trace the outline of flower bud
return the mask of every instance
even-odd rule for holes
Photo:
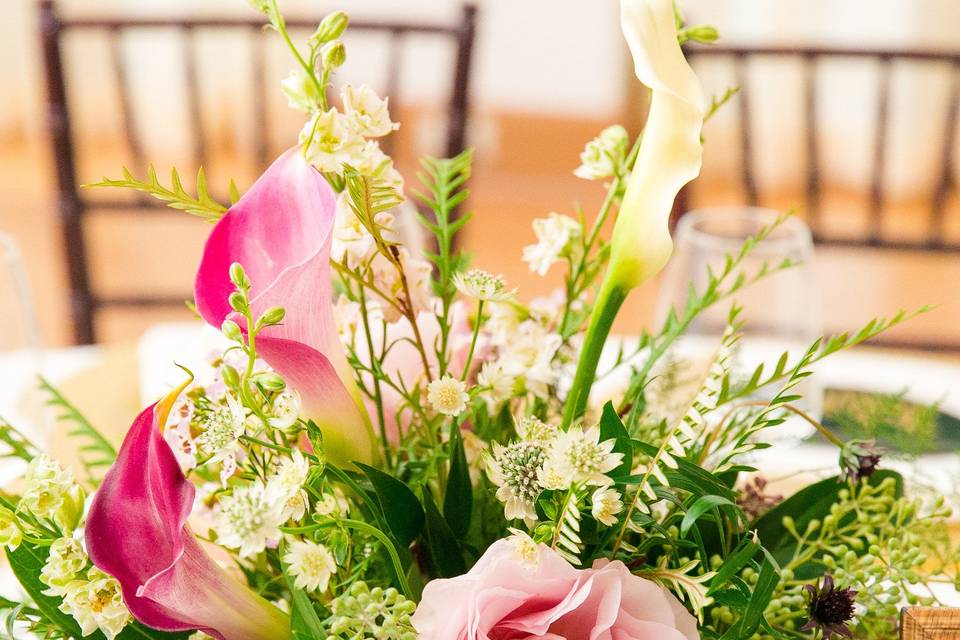
[[[263,372],[255,375],[254,378],[255,383],[260,385],[265,389],[269,391],[282,391],[286,386],[284,380],[278,374],[271,372]]]
[[[75,484],[65,493],[62,505],[54,515],[54,521],[66,532],[72,532],[79,524],[83,513],[86,496],[85,492],[80,485]]]
[[[310,38],[310,45],[314,48],[340,38],[348,26],[349,18],[345,12],[341,11],[336,11],[327,15],[320,23],[317,29]]]
[[[231,264],[229,271],[229,275],[232,283],[239,289],[248,289],[251,285],[243,267],[240,263],[235,262]]]
[[[244,313],[246,311],[248,306],[246,298],[240,291],[234,291],[229,295],[228,301],[232,309],[240,313]]]
[[[330,70],[338,68],[345,62],[346,56],[345,47],[341,41],[338,40],[326,43],[321,50],[321,60],[324,67]]]
[[[224,364],[221,368],[221,376],[229,388],[238,388],[240,381],[240,379],[238,371],[230,365]]]
[[[267,309],[260,317],[260,323],[265,326],[278,324],[283,321],[285,314],[285,309],[282,307],[276,306]]]
[[[243,341],[242,333],[237,323],[231,320],[225,320],[221,326],[221,331],[225,337],[234,342],[242,343]]]

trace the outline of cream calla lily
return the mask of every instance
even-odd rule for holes
[[[628,289],[636,286],[661,270],[672,252],[672,244],[668,224],[673,202],[680,189],[699,174],[702,160],[701,130],[704,116],[704,99],[700,82],[686,60],[679,45],[672,0],[621,0],[621,26],[632,54],[637,78],[652,90],[652,98],[643,137],[612,236],[609,280]]]
[[[575,377],[566,401],[563,422],[565,430],[583,415],[602,350],[617,312],[630,291],[660,271],[670,257],[672,245],[668,224],[674,200],[680,189],[699,174],[702,160],[701,130],[704,117],[703,93],[698,79],[685,59],[679,44],[672,0],[621,0],[621,25],[632,54],[637,78],[652,90],[650,109],[632,172],[629,178],[612,235],[609,266],[592,311]]]

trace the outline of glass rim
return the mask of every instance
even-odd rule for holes
[[[676,241],[690,241],[697,245],[729,252],[739,250],[746,238],[756,232],[757,228],[750,234],[723,236],[698,228],[697,224],[716,220],[718,215],[729,219],[736,216],[749,222],[757,223],[758,228],[773,223],[782,212],[769,208],[745,205],[721,205],[693,209],[681,216],[678,222],[676,233]],[[777,228],[787,234],[781,237],[769,236],[755,246],[753,253],[781,253],[791,249],[810,250],[813,244],[811,229],[804,222],[795,216],[790,216]]]

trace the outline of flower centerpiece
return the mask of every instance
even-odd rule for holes
[[[465,224],[472,155],[423,160],[417,186],[407,185],[377,141],[396,129],[384,100],[366,86],[345,86],[336,102],[329,97],[330,79],[345,58],[346,13],[329,14],[305,44],[295,45],[274,0],[253,1],[288,46],[298,67],[281,85],[291,105],[307,117],[298,141],[228,206],[213,200],[200,173],[196,197],[187,193],[175,172],[173,190],[129,173],[98,186],[136,188],[213,223],[195,281],[195,311],[230,343],[203,371],[184,371],[183,383],[135,417],[119,449],[70,407],[84,468],[63,468],[9,424],[0,433],[6,455],[30,462],[17,491],[0,493],[0,541],[24,592],[22,602],[0,600],[11,634],[22,627],[44,638],[388,639],[467,640],[621,640],[888,637],[901,604],[934,601],[928,583],[954,576],[942,500],[924,500],[883,464],[870,442],[843,442],[796,407],[795,388],[822,358],[858,344],[908,317],[874,320],[855,333],[824,338],[741,379],[730,370],[742,326],[735,303],[715,354],[691,386],[671,385],[671,347],[699,313],[732,300],[749,283],[793,265],[779,262],[748,272],[745,259],[776,225],[761,230],[657,329],[619,347],[614,363],[599,367],[617,312],[632,290],[662,269],[673,249],[667,221],[677,192],[701,169],[703,123],[723,102],[709,103],[680,46],[684,40],[716,38],[711,28],[685,26],[670,0],[621,0],[622,26],[638,79],[652,91],[646,126],[637,141],[614,125],[587,144],[575,173],[607,191],[602,207],[591,220],[553,213],[534,222],[535,241],[521,256],[536,274],[562,268],[565,286],[551,297],[526,301],[499,276],[472,268],[452,241]],[[750,465],[770,430],[795,412],[839,445],[836,473],[784,499],[769,495]],[[401,226],[415,219],[433,242],[423,255],[404,243]]]

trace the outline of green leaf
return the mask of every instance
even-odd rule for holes
[[[719,477],[683,458],[673,458],[677,464],[677,469],[665,469],[664,472],[672,487],[685,490],[696,496],[711,495],[720,495],[735,501],[735,495],[732,489],[725,484]],[[642,441],[634,439],[630,442],[634,448],[649,456],[655,456],[659,449]]]
[[[780,580],[778,568],[767,557],[761,567],[757,582],[754,587],[748,604],[740,621],[739,631],[734,637],[738,639],[751,638],[760,625],[764,613]],[[730,630],[734,631],[737,627]]]
[[[68,637],[82,638],[81,630],[76,621],[69,615],[59,610],[61,599],[46,595],[42,592],[48,588],[39,581],[39,575],[49,553],[49,548],[35,546],[28,543],[23,543],[15,550],[7,549],[6,554],[11,568],[20,585],[36,604],[38,609],[49,623],[59,629]],[[96,632],[92,637],[104,638],[101,633]]]
[[[227,208],[210,197],[207,191],[205,176],[202,167],[199,171],[196,182],[198,195],[194,198],[184,188],[176,168],[171,169],[171,188],[166,188],[160,184],[155,168],[151,164],[148,168],[147,180],[139,180],[124,166],[122,179],[113,179],[103,178],[100,182],[82,185],[86,187],[112,187],[127,188],[147,194],[162,201],[172,208],[181,210],[214,223],[223,216]]]
[[[467,533],[470,527],[473,503],[472,485],[464,449],[463,440],[456,422],[452,422],[449,441],[450,451],[450,468],[443,508],[444,516],[454,534],[462,539]]]
[[[624,455],[623,460],[620,465],[610,472],[611,477],[616,478],[620,476],[629,474],[632,468],[633,449],[630,438],[620,418],[611,402],[607,402],[603,408],[600,424],[600,441],[615,440],[613,451]]]
[[[291,597],[291,631],[295,638],[299,639],[308,640],[323,638],[327,635],[319,618],[309,598],[303,590],[295,587],[293,581],[285,569],[284,574]]]
[[[355,461],[354,464],[363,471],[373,486],[378,498],[383,513],[391,532],[397,541],[403,546],[408,545],[422,530],[424,523],[424,513],[416,496],[405,483],[387,473]]]
[[[425,531],[425,542],[435,573],[442,577],[448,578],[457,576],[467,572],[459,542],[449,525],[440,512],[436,505],[429,488],[424,487],[424,508],[426,516]]]
[[[687,511],[681,523],[681,534],[684,536],[702,515],[718,506],[723,506],[736,507],[736,504],[727,497],[715,495],[706,495],[697,499]]]
[[[721,587],[722,587],[756,556],[761,547],[756,541],[748,537],[743,540],[734,552],[727,557],[716,572],[710,583],[710,587],[708,594]]]

